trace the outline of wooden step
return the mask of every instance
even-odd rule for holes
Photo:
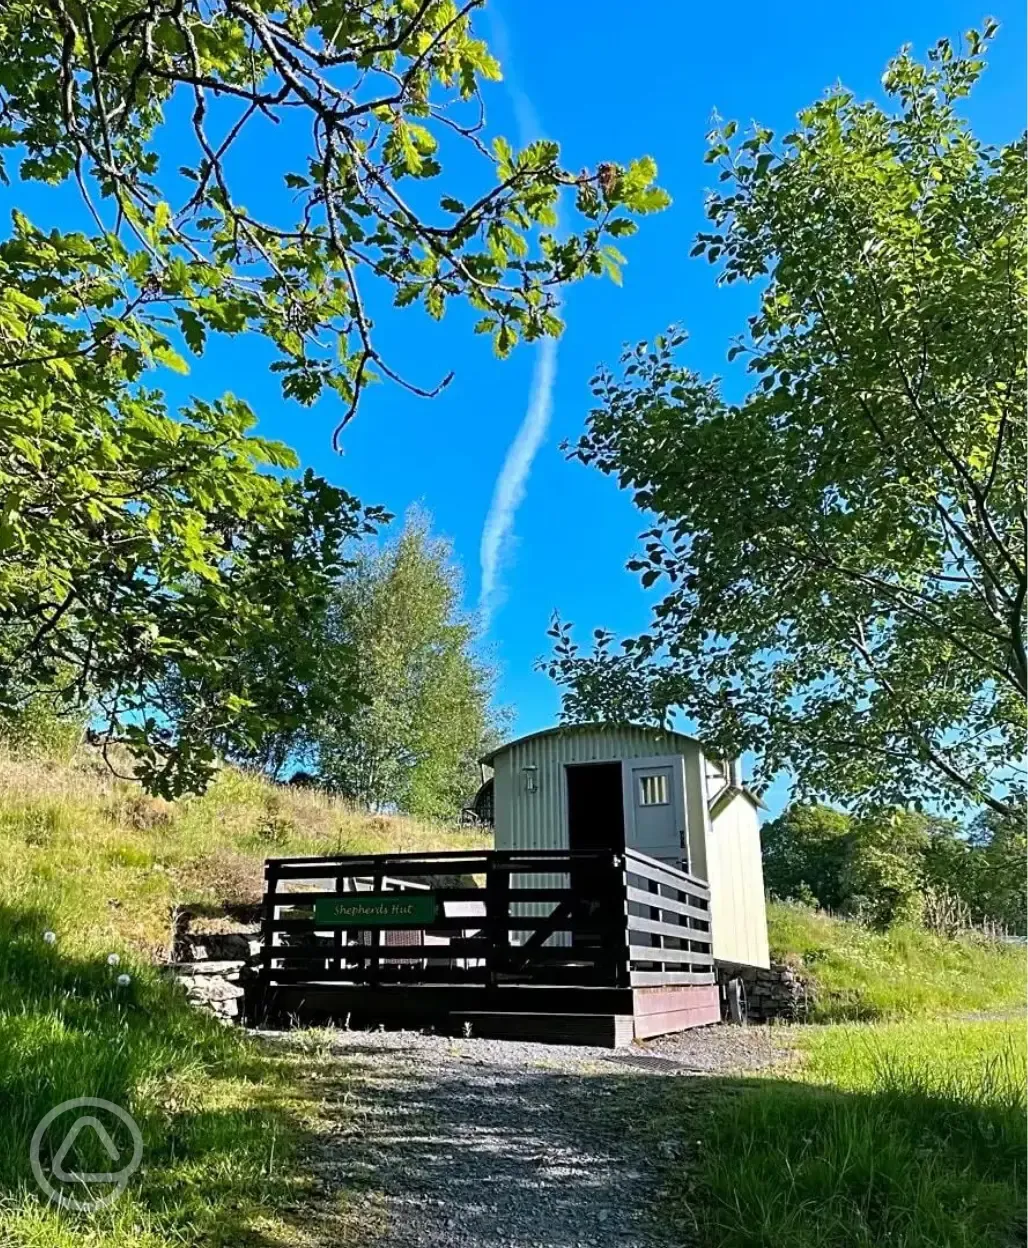
[[[631,1015],[567,1013],[513,1013],[486,1011],[453,1011],[449,1016],[451,1034],[460,1035],[469,1031],[472,1038],[514,1040],[554,1044],[577,1044],[611,1048],[623,1047],[631,1044],[634,1038],[634,1021]]]

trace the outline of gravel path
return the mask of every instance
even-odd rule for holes
[[[675,1160],[675,1145],[645,1139],[642,1129],[660,1112],[664,1078],[731,1073],[782,1061],[788,1054],[773,1045],[768,1029],[717,1027],[698,1030],[623,1050],[450,1038],[412,1033],[338,1032],[330,1039],[332,1056],[323,1085],[330,1128],[316,1160],[324,1193],[354,1191],[356,1222],[365,1228],[359,1242],[369,1248],[542,1248],[673,1248],[645,1215],[661,1184],[661,1164]]]

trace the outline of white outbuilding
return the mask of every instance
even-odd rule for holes
[[[558,726],[501,745],[480,760],[493,771],[476,799],[475,810],[494,824],[496,849],[622,849],[627,846],[684,870],[709,886],[713,954],[718,963],[768,967],[769,956],[758,813],[760,802],[741,782],[738,763],[706,759],[698,740],[677,732],[626,725],[594,724]]]

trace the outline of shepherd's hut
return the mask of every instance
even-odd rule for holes
[[[761,803],[741,782],[739,762],[708,759],[696,739],[682,733],[632,726],[592,723],[556,727],[515,739],[491,751],[480,761],[492,770],[476,800],[474,807],[493,822],[497,850],[637,850],[707,883],[710,891],[710,927],[715,961],[728,965],[768,967],[769,956],[758,816]]]

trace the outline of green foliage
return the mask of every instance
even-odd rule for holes
[[[744,354],[755,385],[739,404],[675,360],[681,332],[628,350],[620,378],[605,370],[595,379],[596,408],[573,455],[615,477],[656,520],[631,564],[645,586],[668,583],[648,632],[617,649],[601,629],[593,654],[581,654],[567,625],[555,624],[556,652],[546,666],[566,690],[565,717],[661,721],[679,709],[698,722],[718,757],[756,751],[760,780],[787,769],[805,797],[820,796],[881,809],[929,799],[947,808],[971,802],[1009,813],[1022,772],[1026,681],[1025,650],[1025,143],[993,149],[977,139],[955,111],[983,70],[986,35],[970,32],[965,53],[942,41],[922,65],[905,51],[891,63],[883,81],[893,112],[837,88],[801,114],[796,130],[779,141],[760,126],[740,142],[733,122],[713,132],[708,158],[719,168],[722,187],[707,203],[714,230],[700,234],[695,250],[721,266],[721,282],[759,281],[760,308],[728,355]]]
[[[286,713],[303,718],[302,670],[286,656],[271,681],[246,680],[233,666],[240,646],[285,625],[304,599],[316,610],[339,563],[341,545],[383,515],[308,473],[300,481],[282,477],[297,461],[288,449],[250,434],[255,416],[231,395],[210,404],[198,399],[176,415],[169,412],[160,393],[142,386],[145,371],[173,358],[146,286],[137,291],[123,321],[109,317],[123,273],[139,265],[116,235],[44,234],[15,212],[13,236],[0,245],[0,426],[7,452],[0,469],[0,613],[4,662],[0,667],[0,709],[15,728],[29,704],[75,715],[94,711],[104,739],[131,747],[138,777],[151,791],[168,795],[202,787],[214,772],[217,747],[247,748]],[[165,697],[170,682],[183,694],[173,702]]]
[[[808,902],[825,909],[841,910],[847,901],[842,886],[842,878],[852,850],[851,819],[843,813],[824,806],[792,804],[780,817],[761,825],[761,843],[765,886],[771,897]]]
[[[772,901],[768,909],[769,941],[773,958],[798,966],[817,989],[813,1019],[820,1022],[926,1017],[989,1011],[1023,1012],[1025,1004],[1025,948],[995,942],[973,932],[949,936],[902,923],[880,932],[856,920],[835,917],[802,905]]]
[[[0,424],[10,448],[0,468],[0,617],[6,661],[0,668],[0,707],[15,715],[28,699],[49,696],[57,707],[94,709],[103,739],[131,747],[138,776],[150,791],[166,795],[203,788],[217,765],[216,748],[250,749],[272,723],[303,718],[305,671],[293,652],[282,648],[274,672],[243,672],[235,657],[249,645],[275,646],[302,604],[317,612],[340,565],[342,543],[366,530],[383,515],[308,472],[299,481],[280,475],[296,463],[290,451],[248,433],[255,419],[245,405],[229,396],[212,404],[197,400],[176,417],[169,414],[159,394],[132,386],[129,362],[85,356],[63,372],[43,365],[0,370]],[[31,341],[49,339],[42,323],[24,326]],[[9,345],[13,320],[0,310],[0,353],[6,326]],[[11,260],[12,244],[2,244],[0,264]],[[166,696],[171,683],[180,696]]]
[[[1028,889],[1025,866],[1028,855],[1028,840],[1024,811],[1015,811],[1012,816],[1000,815],[992,811],[984,811],[975,821],[970,830],[971,851],[959,864],[959,874],[952,872],[956,883],[955,892],[970,905],[977,916],[995,918],[1006,924],[1011,930],[1022,934],[1028,931]]]
[[[777,1078],[755,1077],[707,1092],[673,1081],[666,1120],[671,1129],[703,1136],[679,1182],[670,1183],[671,1208],[700,1243],[726,1247],[871,1248],[887,1243],[924,1248],[945,1244],[976,1248],[1019,1242],[1025,1218],[1025,1066],[1023,1037],[1014,1024],[914,1024],[838,1027],[791,1034],[807,1061]]]
[[[18,360],[57,369],[85,355],[117,349],[135,361],[187,369],[168,335],[177,328],[190,352],[200,353],[211,334],[256,330],[274,343],[284,394],[309,404],[330,387],[345,404],[337,432],[354,413],[363,385],[379,377],[399,378],[373,345],[371,288],[384,286],[398,307],[418,303],[437,319],[455,297],[478,310],[501,355],[517,342],[559,333],[558,289],[563,283],[614,269],[620,256],[606,239],[632,231],[634,217],[663,208],[668,196],[654,187],[656,167],[648,158],[575,176],[561,168],[557,144],[540,140],[517,152],[501,137],[484,144],[478,84],[501,77],[498,64],[471,27],[478,0],[458,6],[451,0],[266,4],[147,5],[138,0],[70,0],[53,8],[15,0],[0,14],[0,86],[5,102],[0,148],[11,148],[21,177],[57,184],[76,177],[100,233],[75,244],[83,253],[98,253],[90,283],[57,275],[36,296],[62,323],[45,349],[14,349]],[[270,177],[282,186],[258,216],[239,200],[233,163],[245,141],[266,145]],[[486,184],[463,203],[440,154],[460,143],[486,176]],[[574,188],[581,232],[555,238],[558,200],[563,187]],[[441,192],[438,212],[421,210],[433,185]],[[162,157],[171,149],[182,163],[172,167]]]
[[[881,927],[896,921],[947,920],[947,914],[934,915],[929,911],[935,902],[957,903],[959,916],[971,922],[996,922],[1015,932],[1024,932],[1026,848],[1023,818],[1005,818],[992,812],[977,820],[968,836],[950,821],[907,811],[853,817],[827,807],[795,804],[761,829],[766,887],[774,897],[809,902],[826,909],[859,916]]]
[[[14,755],[44,755],[66,761],[71,758],[81,744],[87,727],[85,714],[70,712],[46,696],[36,693],[15,699],[16,709],[9,707],[0,717],[0,749]]]
[[[204,787],[221,752],[275,766],[284,760],[262,755],[267,740],[285,741],[331,705],[345,715],[354,690],[323,671],[322,655],[292,643],[302,613],[323,614],[343,541],[364,531],[378,514],[312,476],[284,481],[297,462],[289,451],[248,434],[254,416],[231,395],[171,413],[147,381],[164,368],[183,374],[215,336],[255,332],[270,341],[285,395],[310,404],[328,387],[342,400],[337,432],[355,412],[363,386],[378,376],[401,380],[375,347],[366,302],[384,285],[397,305],[418,302],[437,318],[454,297],[481,311],[499,349],[562,330],[555,312],[561,284],[614,267],[608,236],[630,232],[633,217],[663,206],[651,161],[575,177],[562,170],[554,143],[484,147],[474,113],[479,81],[498,77],[498,67],[470,26],[472,4],[338,1],[315,6],[143,4],[138,0],[68,0],[51,7],[15,0],[0,11],[0,146],[12,175],[53,185],[75,181],[90,231],[42,231],[17,210],[0,256],[0,545],[0,713],[17,716],[25,700],[41,695],[70,711],[97,707],[104,738],[129,746],[138,777],[151,792],[171,795]],[[447,194],[434,216],[408,206],[406,180],[451,186],[437,157],[443,133],[478,153],[492,184],[465,206]],[[237,199],[232,168],[244,133],[282,163],[283,193],[257,218]],[[582,233],[555,240],[556,202],[563,186],[576,186]]]
[[[400,536],[378,553],[366,553],[340,581],[332,615],[333,643],[355,662],[359,706],[349,722],[330,715],[310,736],[322,778],[330,787],[366,807],[392,806],[415,816],[453,819],[480,784],[476,759],[485,749],[496,725],[489,706],[493,688],[493,671],[475,654],[476,635],[472,623],[460,613],[460,583],[448,544],[430,536],[428,517],[414,511]]]

